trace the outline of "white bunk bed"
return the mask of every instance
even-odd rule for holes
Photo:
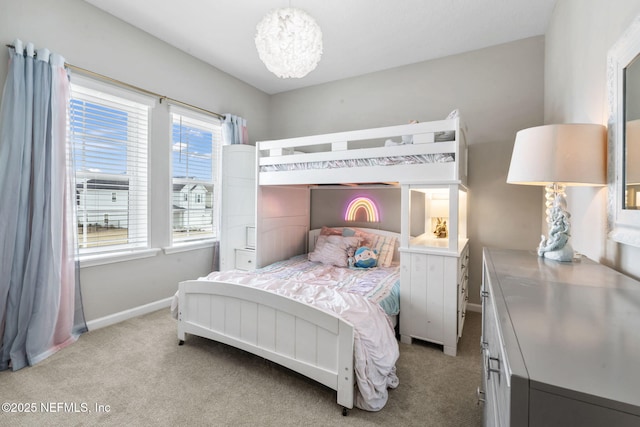
[[[309,187],[318,184],[383,183],[424,182],[426,178],[443,182],[466,182],[466,167],[467,149],[463,130],[459,118],[438,121],[257,143],[256,260],[257,269],[312,250],[318,230],[309,231]],[[343,416],[354,406],[354,361],[357,357],[354,348],[354,325],[343,317],[312,305],[262,289],[222,282],[199,280],[182,281],[179,286],[178,337],[182,345],[187,334],[201,336],[233,346],[273,361],[319,382],[337,391],[337,403],[343,407]],[[388,146],[387,140],[398,141],[410,134],[413,143]],[[372,229],[372,232],[392,234],[400,241],[399,234]],[[400,259],[395,247],[394,260]]]

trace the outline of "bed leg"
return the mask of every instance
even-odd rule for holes
[[[179,340],[178,345],[180,346],[184,345],[185,340],[184,342],[184,340]]]
[[[345,407],[343,407],[342,410],[342,414],[343,416],[347,416],[349,413],[349,409]]]

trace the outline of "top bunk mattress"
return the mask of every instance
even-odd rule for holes
[[[438,153],[433,154],[399,155],[394,156],[363,158],[326,160],[265,165],[260,167],[260,172],[290,171],[320,169],[332,169],[399,165],[411,165],[433,163],[446,163],[455,161],[455,153]]]

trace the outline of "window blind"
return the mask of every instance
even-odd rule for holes
[[[172,232],[172,242],[180,242],[219,237],[219,172],[221,144],[221,124],[217,118],[172,105],[171,110],[172,130],[172,186],[171,190]]]
[[[139,94],[129,94],[120,88],[101,88],[97,91],[94,84],[75,83],[72,77],[69,113],[69,136],[71,141],[76,180],[76,187],[78,226],[78,242],[81,254],[148,248],[148,148],[149,104],[139,102]]]

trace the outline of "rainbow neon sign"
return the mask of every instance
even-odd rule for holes
[[[355,221],[360,211],[364,211],[365,217],[365,222],[379,222],[380,218],[378,209],[375,203],[370,198],[364,197],[356,197],[349,203],[346,209],[345,216],[345,221]]]

